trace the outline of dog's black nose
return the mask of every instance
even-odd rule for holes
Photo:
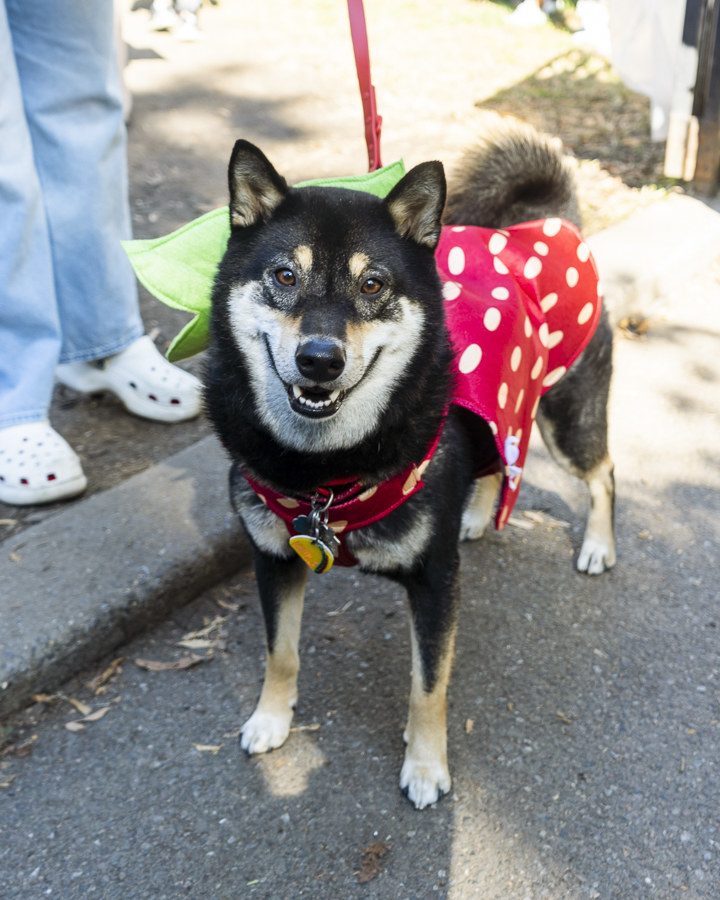
[[[345,353],[342,345],[332,340],[310,339],[300,345],[297,349],[295,357],[297,367],[301,375],[316,382],[325,382],[334,380],[343,372],[346,360]]]

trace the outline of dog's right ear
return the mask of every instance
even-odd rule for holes
[[[229,165],[228,176],[230,196],[230,219],[232,227],[247,227],[269,219],[286,195],[288,188],[285,179],[279,175],[267,158],[256,146],[245,140],[238,140],[234,146]]]

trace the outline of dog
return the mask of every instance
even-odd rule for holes
[[[451,786],[446,747],[446,697],[459,611],[459,540],[479,537],[491,519],[498,489],[502,488],[495,525],[504,525],[521,477],[528,433],[534,417],[554,459],[589,485],[590,510],[577,568],[595,575],[614,565],[614,477],[607,446],[607,403],[612,365],[612,333],[600,306],[588,248],[567,220],[579,222],[572,173],[557,143],[521,123],[501,121],[462,160],[448,190],[441,162],[424,162],[412,169],[383,198],[339,187],[290,187],[260,150],[242,139],[235,144],[229,166],[231,234],[213,286],[210,345],[205,378],[205,401],[210,420],[231,457],[230,497],[250,540],[266,632],[266,670],[258,705],[241,730],[241,746],[251,755],[279,748],[288,736],[297,694],[301,616],[308,569],[324,572],[335,560],[385,575],[407,589],[411,621],[412,677],[400,787],[418,809],[433,805]],[[508,295],[532,291],[549,259],[568,282],[562,290],[535,297],[532,313],[523,313],[503,341],[459,346],[448,330],[448,311],[463,288],[452,279],[482,243],[476,274],[494,306],[480,313],[482,326],[500,336]],[[571,321],[593,319],[572,364],[547,368],[557,333],[541,322],[546,307],[558,306],[578,278],[587,279],[589,301]],[[526,411],[505,380],[497,387],[497,399],[479,416],[473,397],[458,398],[458,382],[483,369],[478,357],[496,360],[491,369],[524,369],[528,383],[542,377],[532,409]],[[560,259],[551,246],[559,228],[572,259]],[[454,246],[461,238],[469,241],[464,251]],[[446,258],[443,277],[438,264],[443,251]],[[516,287],[512,266],[521,268]]]

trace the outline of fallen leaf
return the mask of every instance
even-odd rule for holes
[[[16,775],[12,775],[5,780],[0,782],[0,789],[6,789],[10,787],[16,778]]]
[[[204,649],[225,649],[226,645],[224,641],[218,639],[192,638],[187,640],[182,640],[177,642],[177,646],[183,647],[187,649],[195,650]]]
[[[64,697],[77,711],[81,713],[81,715],[86,716],[92,712],[92,708],[86,704],[73,698],[69,697]]]
[[[34,702],[44,704],[50,704],[61,698],[57,695],[52,695],[41,693],[31,695],[31,699]]]
[[[11,526],[16,525],[18,520],[14,519],[6,518],[2,518],[4,519],[0,519],[0,525],[9,526]]]
[[[194,655],[179,658],[177,660],[165,662],[142,659],[135,659],[134,662],[138,667],[151,671],[178,671],[188,669],[208,660],[204,657],[193,654]]]
[[[66,723],[66,728],[71,731],[76,732],[85,731],[85,723],[89,723],[97,721],[101,719],[110,711],[112,707],[106,706],[90,712],[82,718]]]
[[[468,718],[465,723],[465,730],[466,734],[471,734],[473,730],[474,726],[474,719]]]
[[[524,530],[531,530],[534,528],[534,524],[532,522],[521,519],[515,516],[510,516],[508,520],[508,524]]]
[[[93,722],[97,721],[101,719],[110,711],[112,707],[107,706],[99,709],[89,714],[79,721],[86,722]]]
[[[236,603],[232,603],[228,601],[221,599],[217,599],[217,604],[222,608],[232,612],[236,612],[243,608],[244,604]]]
[[[9,557],[10,561],[14,563],[18,563],[22,560],[21,559],[20,555],[14,552],[10,552]]]
[[[183,636],[183,641],[205,638],[209,637],[212,633],[214,631],[220,628],[226,621],[228,617],[217,616],[202,628],[188,633]]]
[[[572,719],[560,711],[556,711],[556,716],[559,720],[565,724],[572,724]]]
[[[371,844],[362,851],[361,860],[361,868],[357,875],[357,883],[366,883],[376,878],[379,873],[381,865],[381,861],[387,854],[391,847],[389,843],[381,841],[376,841]]]
[[[225,744],[215,745],[208,745],[193,743],[193,747],[199,752],[210,752],[215,756],[224,745]]]
[[[88,688],[95,694],[111,679],[122,671],[121,664],[125,658],[119,657],[111,662],[109,666],[101,673],[87,683]]]
[[[10,744],[5,746],[0,749],[0,758],[12,755],[19,757],[25,756],[32,752],[34,743],[37,739],[37,734],[30,739],[22,743]]]

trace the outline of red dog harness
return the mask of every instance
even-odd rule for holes
[[[447,323],[456,353],[456,384],[451,402],[466,408],[486,421],[494,434],[504,477],[495,523],[498,531],[505,526],[516,500],[533,424],[541,395],[561,378],[589,343],[600,316],[601,302],[597,270],[588,247],[575,227],[561,219],[547,219],[498,230],[460,226],[443,228],[435,259],[443,285]],[[359,483],[318,487],[320,496],[335,492],[327,522],[338,535],[373,523],[387,515],[423,486],[422,477],[441,438],[439,433],[422,461],[409,465],[402,473],[381,484],[369,488]],[[311,511],[311,498],[285,497],[245,475],[249,483],[267,506],[285,522],[290,535],[296,534],[292,520]],[[342,543],[337,565],[353,565],[357,562]]]

